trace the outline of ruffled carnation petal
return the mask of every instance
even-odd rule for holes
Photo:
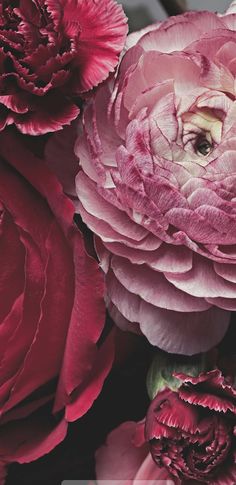
[[[60,130],[64,126],[69,124],[79,115],[78,98],[84,91],[92,89],[104,80],[115,68],[118,63],[120,54],[124,46],[127,33],[127,21],[122,8],[113,0],[105,0],[101,2],[90,0],[75,1],[55,0],[43,0],[38,3],[26,0],[18,2],[17,6],[1,0],[0,4],[1,14],[0,37],[1,42],[0,57],[0,85],[1,91],[0,102],[1,110],[0,131],[8,125],[15,124],[22,133],[32,135],[39,135]]]
[[[174,391],[168,388],[168,380],[166,384],[166,389],[157,393],[149,408],[146,419],[146,437],[150,444],[152,456],[157,466],[164,466],[169,473],[173,476],[173,480],[182,483],[186,481],[201,483],[209,483],[221,485],[225,484],[234,485],[236,469],[235,436],[236,391],[228,374],[224,377],[219,369],[215,368],[210,371],[197,374],[193,377],[184,373],[176,373],[172,375],[181,381]]]
[[[81,2],[76,6],[76,15],[79,15],[81,32],[78,41],[80,54],[73,64],[78,74],[78,79],[74,82],[73,87],[77,92],[86,91],[97,85],[102,81],[107,78],[109,72],[113,71],[118,62],[121,48],[124,44],[128,30],[127,25],[127,21],[125,17],[121,6],[112,0],[107,0],[100,2],[95,2],[91,1]],[[74,5],[74,0],[64,1],[65,9],[71,10],[70,15],[74,19],[73,13]]]

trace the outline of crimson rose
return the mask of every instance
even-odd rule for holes
[[[103,330],[105,313],[103,295],[104,290],[103,279],[96,262],[86,253],[82,236],[73,223],[74,208],[72,202],[63,194],[61,186],[42,160],[36,158],[25,146],[26,137],[5,131],[0,134],[0,198],[1,216],[0,263],[1,267],[0,282],[0,423],[0,461],[7,463],[12,461],[29,462],[48,452],[65,437],[68,422],[73,421],[86,413],[98,395],[111,365],[112,357],[112,347],[109,339],[98,347],[97,343]],[[48,411],[43,410],[46,404]]]
[[[58,130],[76,118],[79,112],[79,107],[71,100],[71,95],[77,95],[92,88],[104,80],[115,67],[122,49],[127,31],[126,21],[122,8],[113,0],[96,1],[92,0],[0,0],[0,131],[6,126],[14,123],[22,133],[37,135]]]
[[[161,391],[152,402],[147,415],[146,426],[146,437],[150,441],[152,456],[158,466],[165,467],[174,476],[177,483],[185,483],[185,480],[195,480],[199,483],[205,483],[213,485],[232,485],[236,483],[236,390],[229,379],[225,378],[219,370],[215,369],[210,372],[202,373],[197,377],[193,377],[183,374],[174,374],[183,383],[176,393],[168,389]]]

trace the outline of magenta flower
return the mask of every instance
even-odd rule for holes
[[[228,380],[224,378],[219,370],[215,369],[209,372],[201,374],[197,377],[191,377],[181,373],[176,375],[182,383],[177,393],[167,389],[158,394],[151,404],[146,419],[146,436],[150,442],[152,456],[158,467],[164,467],[175,479],[176,484],[190,483],[184,480],[192,480],[196,483],[218,485],[235,485],[236,478],[236,390]]]
[[[37,135],[59,130],[77,117],[79,110],[72,97],[92,89],[105,79],[118,63],[119,55],[123,47],[127,32],[126,19],[122,9],[114,0],[14,0],[0,0],[0,35],[1,39],[0,58],[0,131],[7,125],[15,124],[22,133]]]
[[[235,84],[236,64],[236,7],[232,6],[230,12],[221,17],[209,12],[191,12],[169,19],[160,25],[152,26],[149,32],[143,35],[132,35],[129,40],[129,48],[122,60],[117,78],[100,88],[84,113],[84,130],[77,143],[76,150],[82,169],[76,180],[81,217],[95,233],[97,252],[106,277],[107,299],[111,314],[118,325],[125,330],[141,331],[151,343],[170,352],[191,354],[207,350],[221,340],[228,326],[231,310],[236,310],[236,102]]]
[[[1,298],[0,323],[0,485],[4,471],[4,465],[16,461],[20,463],[30,462],[48,453],[65,438],[69,422],[77,420],[88,411],[99,394],[113,362],[113,346],[111,338],[100,339],[105,324],[104,284],[103,277],[95,260],[87,254],[83,237],[73,222],[74,207],[71,201],[63,194],[61,186],[48,167],[27,148],[28,137],[4,130],[0,135],[1,253],[1,268],[0,291]]]

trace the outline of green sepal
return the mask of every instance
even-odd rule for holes
[[[201,354],[197,356],[189,357],[181,356],[170,354],[160,351],[158,351],[153,360],[147,376],[147,389],[150,399],[153,400],[158,393],[166,389],[169,389],[176,392],[181,385],[181,381],[173,376],[173,373],[183,373],[190,376],[196,377],[207,368],[205,354]]]

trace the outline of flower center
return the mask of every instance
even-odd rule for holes
[[[221,143],[223,123],[218,113],[206,108],[202,108],[200,109],[194,109],[193,111],[185,112],[182,116],[183,129],[182,130],[182,140],[185,153],[190,155],[195,162],[203,166],[207,165],[211,161],[209,156],[216,147]]]
[[[213,144],[205,137],[201,136],[196,140],[195,149],[196,153],[199,155],[201,155],[206,156],[210,154],[213,148]]]

